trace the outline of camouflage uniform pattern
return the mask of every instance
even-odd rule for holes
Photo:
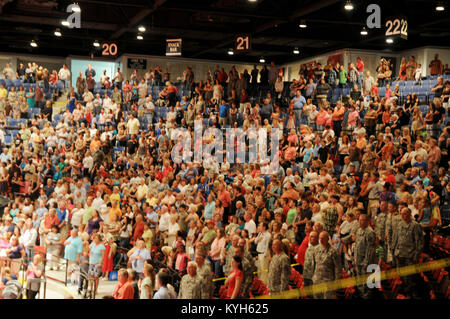
[[[231,272],[231,262],[234,255],[235,249],[235,247],[231,246],[230,246],[226,252],[226,255],[224,269],[225,276],[229,276],[229,275]]]
[[[319,283],[332,281],[340,279],[342,275],[342,266],[341,259],[336,248],[330,245],[326,247],[320,245],[314,249],[313,254],[314,271],[313,280],[313,284],[319,284]],[[314,295],[316,299],[335,299],[335,291],[329,291],[327,292]]]
[[[273,256],[269,266],[268,277],[268,288],[271,293],[276,293],[288,290],[291,270],[289,257],[283,252],[281,254]]]
[[[376,255],[376,236],[374,230],[369,226],[364,229],[361,228],[360,227],[356,233],[355,250],[355,263],[357,275],[365,275],[367,272],[367,266],[370,264],[377,264]],[[369,299],[369,289],[365,283],[358,287],[361,294],[364,299]]]
[[[195,276],[191,276],[187,274],[182,277],[182,279],[180,285],[179,293],[178,295],[178,299],[201,299],[202,293],[202,286],[203,282],[202,277],[201,277],[196,274]]]
[[[213,274],[211,270],[211,266],[209,261],[205,260],[203,265],[197,269],[197,274],[201,279],[202,283],[201,284],[201,299],[209,299],[212,297],[214,289],[214,285],[212,281],[213,279]]]
[[[323,214],[324,230],[325,231],[329,234],[330,238],[331,238],[335,231],[335,230],[339,216],[338,212],[336,207],[330,207],[325,210]]]
[[[314,260],[314,249],[318,247],[318,245],[314,246],[309,246],[306,251],[305,254],[304,264],[303,269],[303,274],[302,274],[305,284],[305,286],[311,285],[315,267]]]
[[[243,273],[244,276],[241,288],[242,293],[246,298],[248,295],[248,290],[249,290],[254,278],[254,272],[258,269],[256,268],[254,260],[251,256],[251,259],[244,257],[242,261]]]

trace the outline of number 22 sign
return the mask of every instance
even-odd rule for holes
[[[408,24],[406,19],[395,19],[393,20],[387,20],[385,25],[387,29],[385,35],[387,36],[391,36],[400,35],[402,39],[407,39],[408,35],[407,31],[408,29]]]

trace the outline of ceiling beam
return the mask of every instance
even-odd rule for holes
[[[122,27],[115,31],[110,37],[110,39],[116,39],[118,38],[130,29],[133,28],[141,21],[146,17],[154,12],[168,0],[156,0],[152,8],[148,8],[141,11],[133,17],[129,21],[128,25]]]
[[[304,7],[296,11],[289,16],[288,20],[291,21],[329,6],[334,4],[342,0],[326,0],[324,1],[315,1],[311,4]],[[268,22],[257,27],[257,28],[250,33],[254,36],[254,35],[262,32],[274,27],[274,25],[280,24],[285,22],[285,20],[275,19],[275,20]],[[215,50],[229,45],[234,44],[235,39],[233,38],[226,41],[222,41],[217,45],[209,49],[200,52],[194,55],[195,58],[211,50]]]
[[[4,21],[15,22],[22,24],[26,23],[35,24],[45,25],[58,26],[64,28],[61,24],[62,19],[47,17],[26,16],[22,15],[6,15],[2,14],[4,15],[0,15],[0,21]],[[90,29],[111,31],[118,29],[116,24],[103,23],[83,21],[82,19],[81,24],[82,29]]]

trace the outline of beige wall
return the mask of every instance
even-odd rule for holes
[[[232,63],[225,61],[201,60],[181,58],[171,57],[146,56],[132,55],[122,55],[121,60],[124,75],[129,78],[133,70],[127,69],[127,58],[139,58],[147,60],[147,69],[154,68],[159,65],[162,67],[163,73],[167,67],[170,73],[170,77],[172,81],[176,82],[178,77],[182,76],[187,65],[193,68],[196,83],[200,80],[205,80],[208,71],[213,72],[217,65],[224,68],[228,73],[234,64],[238,72],[243,72],[246,68],[250,74],[253,65],[238,62]],[[145,70],[138,70],[138,74],[142,76],[147,71]],[[261,67],[259,64],[258,66],[259,70]]]

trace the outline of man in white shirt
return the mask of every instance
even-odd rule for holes
[[[120,68],[117,68],[117,70],[113,78],[114,85],[119,89],[122,89],[122,83],[124,79],[123,75],[120,70]]]
[[[244,215],[245,223],[244,229],[246,229],[247,230],[249,234],[249,238],[253,237],[253,234],[256,233],[256,225],[251,216],[247,211]]]
[[[36,245],[37,233],[36,229],[34,228],[33,227],[33,222],[30,218],[26,220],[25,226],[25,230],[22,237],[23,246],[25,247],[26,252],[26,256],[31,258],[34,254],[34,246]]]
[[[83,99],[85,103],[86,101],[86,103],[90,101],[93,101],[94,100],[94,96],[87,88],[83,94]]]
[[[258,227],[259,232],[255,240],[257,244],[256,250],[258,254],[258,258],[257,263],[258,271],[260,271],[260,278],[263,282],[267,284],[267,277],[268,273],[261,270],[268,269],[269,264],[268,262],[267,253],[269,245],[271,239],[271,235],[268,231],[268,227],[267,223],[261,223]]]
[[[160,234],[160,238],[161,238],[165,235],[162,235],[167,232],[169,227],[170,215],[169,210],[168,212],[168,207],[164,205],[161,209],[160,212],[159,222],[158,226],[158,230]]]
[[[59,71],[58,76],[60,80],[64,83],[64,90],[66,91],[69,86],[69,83],[71,74],[69,69],[68,69],[66,64],[64,64],[62,68]]]
[[[0,161],[6,164],[8,160],[12,160],[11,154],[8,152],[8,148],[4,148],[3,151],[4,152],[0,154]]]
[[[373,84],[376,83],[374,79],[370,74],[370,71],[366,71],[366,75],[363,80],[363,92],[370,92],[371,89]]]
[[[105,95],[103,99],[103,104],[102,104],[104,109],[106,110],[104,111],[111,110],[112,101],[108,94],[106,92]]]
[[[129,121],[128,119],[127,125],[128,133],[131,135],[138,135],[139,133],[139,128],[140,124],[138,119],[135,117],[133,113],[129,114]]]

